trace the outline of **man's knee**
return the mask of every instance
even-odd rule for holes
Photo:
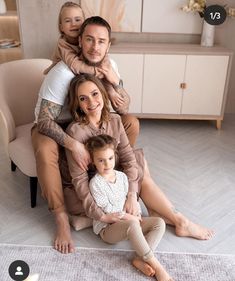
[[[131,129],[137,132],[138,134],[139,130],[139,120],[134,116],[130,114],[126,114],[121,116],[123,125],[125,129],[126,130]]]
[[[131,146],[134,147],[135,144],[138,136],[139,134],[139,130],[140,124],[139,126],[139,121],[135,116],[128,114],[124,115],[122,115],[122,122],[128,138]]]
[[[76,215],[80,214],[85,213],[84,209],[82,205],[82,201],[78,199],[78,198],[74,189],[72,188],[67,187],[65,188],[64,189],[64,196],[66,208],[69,214],[74,215]]]
[[[48,139],[44,139],[41,143],[36,146],[34,146],[34,149],[35,157],[37,161],[39,160],[45,162],[53,160],[58,162],[59,158],[59,145],[53,140],[49,138]]]

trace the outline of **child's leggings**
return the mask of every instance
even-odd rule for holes
[[[113,244],[123,240],[129,239],[131,243],[133,248],[136,252],[138,256],[142,258],[143,260],[147,260],[153,257],[153,252],[156,248],[160,241],[165,231],[165,224],[164,220],[158,217],[142,217],[142,222],[131,220],[122,220],[118,222],[109,225],[105,228],[101,230],[99,234],[104,241],[108,243]]]

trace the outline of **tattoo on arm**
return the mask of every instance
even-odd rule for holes
[[[38,126],[38,131],[43,134],[47,136],[52,138],[54,140],[60,145],[65,146],[65,140],[67,136],[67,135],[60,126],[60,125],[57,124],[55,120],[57,119],[60,114],[62,110],[62,106],[54,103],[50,101],[43,99],[42,100],[37,124]]]

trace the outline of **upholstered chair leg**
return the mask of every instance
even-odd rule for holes
[[[37,177],[30,177],[30,188],[31,204],[31,208],[34,208],[36,206],[37,194],[37,181],[38,183]]]
[[[15,164],[11,159],[11,171],[15,171],[17,166]]]

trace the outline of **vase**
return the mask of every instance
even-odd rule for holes
[[[210,47],[212,47],[214,44],[215,26],[216,25],[212,25],[208,24],[204,19],[203,24],[201,38],[201,46]]]
[[[6,4],[4,0],[0,0],[0,14],[2,14],[6,13]]]

